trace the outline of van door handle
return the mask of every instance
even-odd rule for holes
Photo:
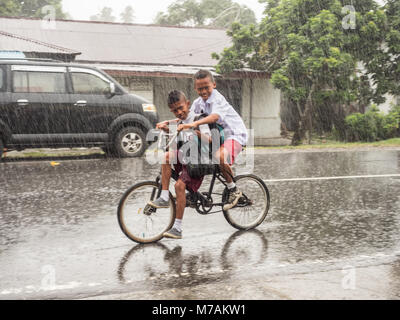
[[[74,105],[75,106],[82,107],[86,106],[87,102],[88,101],[82,100],[77,101]]]
[[[21,99],[17,100],[18,107],[19,106],[25,106],[29,105],[29,101],[26,99]]]

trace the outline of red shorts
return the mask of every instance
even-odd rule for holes
[[[227,150],[229,154],[228,162],[231,166],[233,164],[235,159],[240,152],[242,151],[243,147],[240,143],[235,140],[231,139],[227,139],[222,146],[223,147]]]
[[[193,178],[189,176],[186,166],[179,162],[178,154],[178,150],[175,154],[176,164],[174,164],[174,169],[177,174],[179,174],[179,179],[177,180],[181,180],[185,183],[186,187],[194,192],[197,192],[201,185],[204,177],[198,178]]]

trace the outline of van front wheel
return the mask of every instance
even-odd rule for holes
[[[120,130],[117,134],[115,140],[115,149],[117,156],[124,157],[138,157],[142,155],[145,151],[147,147],[146,139],[146,135],[144,133],[140,128],[131,126],[129,127],[125,127]]]

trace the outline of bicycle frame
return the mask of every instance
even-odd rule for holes
[[[216,203],[211,200],[211,204],[202,192],[194,192],[186,187],[186,190],[190,193],[191,197],[196,200],[196,209],[198,213],[203,214],[209,214],[218,212],[222,211],[222,207],[224,206],[224,202]],[[218,164],[216,164],[214,170],[209,187],[207,194],[209,195],[212,200],[211,196],[213,193],[215,183],[217,179],[227,188],[227,184],[225,179],[221,173]],[[163,133],[162,130],[159,139],[159,149],[163,149],[166,153],[169,148],[179,133],[177,132],[173,134],[165,148],[161,148],[162,138]],[[161,182],[161,171],[155,181],[159,186],[156,198],[160,197],[162,189]],[[171,176],[176,182],[179,178],[179,175],[172,167],[172,172]],[[221,210],[210,212],[212,208],[216,207],[221,206]],[[152,199],[155,195],[156,190],[154,190],[151,195]],[[228,173],[234,181],[236,179],[229,173]],[[202,206],[204,210],[200,210],[200,206]]]
[[[203,193],[199,192],[195,192],[187,188],[186,189],[190,194],[192,198],[196,200],[196,211],[201,214],[209,214],[218,212],[222,211],[222,207],[225,206],[223,202],[218,203],[210,202]],[[217,193],[213,193],[215,183],[217,179],[226,187],[227,187],[226,181],[222,175],[219,170],[219,166],[215,164],[215,167],[208,190],[205,194],[210,196]],[[162,188],[160,181],[161,181],[161,174],[157,176],[155,181],[159,186],[157,192],[157,196],[154,198],[158,198],[161,194]],[[171,177],[176,181],[179,179],[179,176],[173,168]],[[212,208],[220,206],[221,210],[210,212]],[[152,197],[155,196],[156,189],[152,192]],[[202,206],[203,210],[200,209],[200,206]],[[210,208],[207,210],[204,208]],[[235,178],[232,176],[233,180]]]

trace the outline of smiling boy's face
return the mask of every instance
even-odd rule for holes
[[[202,79],[196,79],[195,82],[195,89],[201,98],[205,101],[207,101],[211,95],[214,88],[216,88],[216,83],[212,81],[209,77],[206,77]]]
[[[185,120],[186,119],[188,115],[190,110],[189,105],[190,107],[190,101],[185,99],[186,98],[182,97],[178,101],[170,105],[169,104],[170,111],[174,113],[175,116],[181,120]]]

